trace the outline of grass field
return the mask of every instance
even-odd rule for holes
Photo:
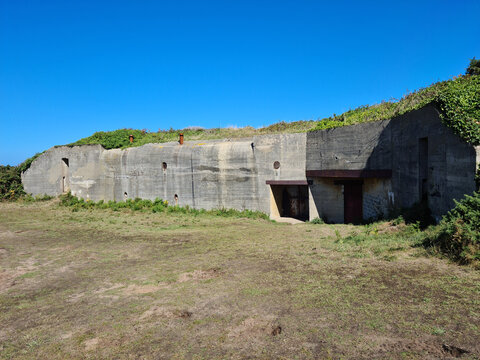
[[[363,226],[302,224],[298,225],[279,224],[268,221],[203,215],[194,216],[177,213],[149,213],[103,210],[82,210],[75,212],[61,207],[54,201],[31,203],[0,203],[0,357],[26,359],[106,358],[123,359],[273,359],[433,359],[454,358],[477,359],[480,353],[480,272],[431,256],[418,244],[420,233],[413,228],[385,223]]]

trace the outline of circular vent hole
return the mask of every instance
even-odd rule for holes
[[[163,162],[162,165],[163,170],[166,170],[167,168],[167,163],[165,162]]]
[[[280,165],[280,162],[279,161],[275,161],[273,164],[273,168],[275,169],[279,169]]]

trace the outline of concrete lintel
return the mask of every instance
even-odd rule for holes
[[[268,185],[310,185],[311,183],[311,181],[307,180],[267,180],[266,183]]]
[[[333,170],[306,170],[306,176],[309,177],[334,178],[345,178],[349,179],[356,178],[392,178],[392,170],[390,169],[366,170],[368,169],[356,170],[337,169]]]

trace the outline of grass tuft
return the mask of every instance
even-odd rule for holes
[[[70,207],[74,213],[83,209],[110,209],[114,211],[118,211],[122,209],[128,209],[132,211],[139,211],[157,213],[178,213],[187,214],[195,216],[205,214],[223,217],[231,217],[269,220],[269,216],[261,211],[228,209],[224,208],[208,210],[202,209],[195,209],[188,206],[182,207],[169,205],[168,201],[157,198],[153,201],[146,199],[137,198],[133,199],[128,199],[123,202],[119,202],[111,201],[105,202],[101,200],[97,202],[75,197],[70,193],[60,195],[60,205]]]

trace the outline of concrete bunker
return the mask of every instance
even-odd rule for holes
[[[69,190],[75,195],[96,201],[123,200],[129,198],[153,199],[160,197],[174,204],[202,209],[228,208],[257,210],[267,213],[272,217],[290,216],[304,220],[319,217],[330,223],[354,222],[387,216],[390,209],[410,207],[425,199],[434,217],[438,219],[455,205],[453,201],[475,191],[475,173],[480,163],[480,147],[468,144],[443,125],[437,107],[427,106],[392,119],[299,134],[263,135],[245,139],[208,140],[204,143],[188,142],[182,148],[176,143],[167,143],[161,146],[148,144],[126,150],[114,149],[107,150],[98,145],[52,148],[37,158],[21,176],[26,193],[56,195]]]
[[[266,182],[270,187],[270,213],[272,218],[286,217],[293,218],[304,221],[309,220],[309,195],[308,182],[305,180],[271,180]]]

